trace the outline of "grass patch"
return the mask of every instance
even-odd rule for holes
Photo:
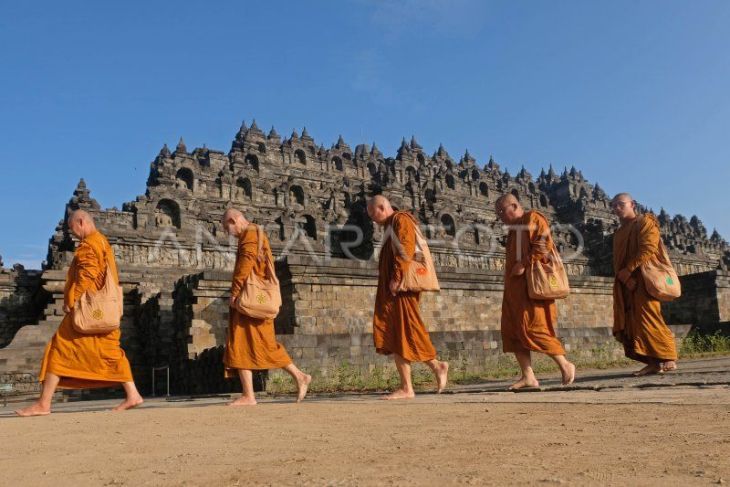
[[[385,360],[382,364],[363,368],[346,362],[327,369],[314,372],[310,391],[321,393],[361,392],[386,391],[395,389],[399,384],[398,374],[392,362]],[[495,380],[503,380],[518,377],[520,372],[517,362],[512,354],[496,354],[477,364],[468,360],[466,353],[457,351],[448,351],[440,357],[450,363],[449,381],[453,384],[472,384]],[[633,367],[639,363],[624,357],[623,350],[619,344],[608,343],[587,349],[580,349],[568,352],[568,357],[576,366],[580,373],[585,370]],[[720,331],[710,334],[692,331],[681,341],[680,358],[696,358],[730,354],[730,336],[724,335]],[[295,388],[293,381],[287,374],[281,371],[271,371],[266,387],[267,392],[273,395],[294,392]],[[425,364],[414,364],[412,370],[414,389],[419,390],[431,390],[434,386],[434,379],[430,370]],[[538,376],[559,371],[557,365],[546,355],[535,353],[533,357],[533,368]]]
[[[727,354],[730,353],[730,337],[719,330],[709,334],[701,332],[697,330],[692,330],[682,341],[680,349],[680,357],[685,358],[693,358]]]
[[[515,358],[510,354],[499,354],[477,368],[470,366],[463,361],[457,360],[449,361],[452,367],[450,371],[450,382],[457,384],[472,384],[492,380],[500,380],[512,378],[517,378],[520,374],[520,370]],[[604,369],[630,366],[635,363],[624,357],[622,350],[616,347],[602,347],[598,346],[586,351],[568,353],[568,359],[572,361],[579,370],[592,369]],[[538,375],[558,372],[559,368],[552,359],[543,354],[534,353],[531,358],[534,371]]]
[[[322,371],[315,371],[311,374],[313,379],[309,391],[321,393],[367,391],[381,391],[393,389],[399,384],[398,373],[393,365],[376,365],[365,370],[345,362],[333,368]],[[271,394],[288,393],[294,392],[295,388],[293,380],[287,374],[280,371],[271,371],[266,387],[266,391]],[[414,385],[424,378],[414,368],[413,375]]]
[[[313,379],[310,391],[320,393],[380,391],[394,390],[399,384],[398,374],[392,362],[371,366],[367,369],[344,362],[334,367],[312,372]],[[456,352],[447,353],[440,358],[449,362],[450,366],[449,379],[451,384],[471,384],[494,380],[501,380],[517,377],[520,372],[515,358],[510,354],[497,354],[486,359],[483,363],[475,364],[469,361],[465,354]],[[635,363],[623,357],[620,348],[605,346],[568,354],[569,358],[580,369],[603,369],[628,366]],[[271,371],[266,386],[266,392],[272,395],[295,392],[295,386],[289,375],[281,371]],[[413,385],[416,390],[431,390],[434,386],[434,378],[429,368],[424,364],[414,364],[412,368]],[[538,375],[558,372],[558,367],[549,357],[535,353],[533,357],[533,368]]]

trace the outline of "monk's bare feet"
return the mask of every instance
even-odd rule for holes
[[[241,396],[241,397],[235,400],[228,404],[228,406],[255,406],[257,403],[255,397],[251,397]]]
[[[127,397],[124,401],[111,410],[116,412],[131,409],[140,405],[144,402],[143,398],[138,395],[134,397]]]
[[[573,383],[575,379],[576,369],[575,365],[573,363],[567,362],[565,369],[561,369],[562,377],[562,385],[569,385]]]
[[[662,372],[661,366],[658,364],[649,364],[643,368],[638,371],[634,372],[632,375],[637,377],[649,375],[658,374]]]
[[[439,363],[436,371],[437,387],[437,393],[441,393],[446,387],[448,379],[449,364],[443,361]]]
[[[301,378],[297,380],[297,403],[301,402],[305,397],[312,379],[311,375],[306,374],[302,374]]]
[[[30,406],[15,411],[15,414],[21,417],[43,416],[51,413],[50,407],[45,407],[37,403],[35,403]]]
[[[510,386],[507,390],[517,390],[527,388],[539,388],[539,382],[534,378],[527,379],[529,378],[522,377],[522,378]]]
[[[663,372],[667,372],[676,371],[678,367],[675,361],[666,361],[661,364],[662,373]]]
[[[416,396],[413,390],[398,389],[391,393],[381,398],[384,400],[391,400],[412,399]]]

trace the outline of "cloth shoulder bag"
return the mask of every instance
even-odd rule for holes
[[[279,282],[275,272],[275,268],[270,252],[263,252],[263,243],[264,235],[261,227],[257,225],[258,261],[265,260],[266,264],[266,274],[264,278],[259,277],[253,269],[243,284],[241,291],[235,302],[237,311],[247,316],[258,319],[272,319],[276,317],[282,304]]]
[[[405,213],[415,228],[416,238],[415,253],[402,279],[398,290],[415,292],[440,291],[440,286],[438,281],[432,256],[426,240],[421,232],[417,223],[411,215]],[[400,245],[396,244],[393,236],[391,236],[394,252],[400,252]]]
[[[84,334],[106,334],[119,328],[123,312],[123,290],[112,274],[111,260],[113,256],[113,251],[110,246],[106,251],[106,266],[104,283],[102,288],[95,292],[88,290],[84,292],[74,306],[73,313],[73,328],[78,332]]]
[[[671,301],[681,296],[681,284],[677,273],[673,267],[669,258],[668,253],[664,244],[660,236],[658,253],[645,263],[640,266],[642,276],[648,293],[657,300],[665,302]]]
[[[554,244],[546,257],[547,263],[540,260],[536,260],[532,262],[527,266],[526,271],[528,294],[531,299],[538,300],[547,300],[564,299],[569,295],[570,291],[569,283],[566,271],[561,258]]]
[[[567,298],[570,293],[570,285],[568,281],[568,274],[557,250],[553,244],[551,251],[547,254],[547,263],[541,260],[537,260],[531,263],[527,268],[525,273],[527,277],[527,293],[531,299],[540,299],[544,300],[561,299]]]

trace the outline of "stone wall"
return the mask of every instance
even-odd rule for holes
[[[122,272],[121,281],[125,289],[125,316],[122,326],[122,345],[130,360],[140,390],[150,394],[152,367],[170,365],[173,393],[220,393],[240,390],[237,382],[223,379],[222,359],[227,327],[230,271],[210,271],[189,275],[170,270],[164,277],[158,272],[137,269]],[[325,377],[343,366],[367,372],[380,365],[390,364],[389,360],[374,353],[371,324],[377,278],[376,262],[338,259],[320,260],[293,255],[277,263],[284,303],[275,322],[278,338],[301,367]],[[422,314],[439,354],[458,365],[463,371],[480,371],[501,355],[500,318],[502,295],[502,271],[490,269],[469,269],[440,266],[438,270],[442,289],[441,293],[424,293],[421,304]],[[569,297],[558,302],[558,333],[570,356],[620,355],[620,348],[611,335],[612,311],[612,278],[576,275],[570,277],[572,290]],[[2,380],[16,382],[21,390],[37,391],[37,374],[44,347],[62,319],[63,271],[48,270],[43,275],[43,288],[50,298],[44,312],[45,318],[36,325],[24,327],[10,346],[0,350],[0,372]],[[678,325],[712,322],[727,318],[730,299],[730,279],[727,272],[714,271],[683,277],[684,295],[679,301],[665,305],[668,323]],[[163,279],[177,282],[172,291],[167,291],[154,283]],[[266,374],[256,374],[257,388],[263,387]],[[163,392],[164,372],[158,375],[158,393]],[[674,327],[679,337],[688,327]]]
[[[682,287],[682,296],[673,302],[663,304],[662,308],[668,323],[677,324],[691,324],[706,328],[713,328],[723,323],[730,323],[730,272],[722,270],[716,270],[679,277]]]
[[[718,314],[719,322],[730,323],[730,272],[726,271],[716,271],[717,276],[716,279],[716,284],[718,299]]]
[[[12,269],[0,268],[0,349],[8,345],[19,329],[23,326],[38,321],[38,309],[37,302],[44,297],[39,296],[40,282],[40,271],[27,271],[20,267]]]
[[[326,376],[342,365],[365,371],[390,362],[374,352],[371,328],[377,273],[372,262],[343,261],[315,262],[305,257],[292,256],[278,265],[284,301],[283,309],[276,321],[278,337],[298,364],[309,371]],[[441,267],[439,273],[442,289],[441,293],[425,293],[422,297],[422,314],[439,354],[459,364],[462,370],[480,371],[501,353],[500,318],[502,295],[502,272],[485,270],[477,272]],[[222,380],[222,346],[225,342],[228,308],[229,273],[209,271],[180,280],[175,293],[175,306],[181,341],[188,345],[172,360],[175,389],[179,392],[223,392],[237,386]],[[619,354],[619,349],[611,334],[612,314],[612,279],[586,276],[571,277],[572,294],[558,303],[559,321],[558,333],[570,355],[590,356],[595,352]]]

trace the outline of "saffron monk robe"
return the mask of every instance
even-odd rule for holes
[[[93,217],[83,210],[77,210],[68,217],[67,222],[70,231],[80,240],[68,271],[64,293],[64,317],[58,329],[47,346],[41,366],[40,379],[42,386],[40,398],[32,405],[16,411],[19,416],[34,416],[50,414],[52,397],[56,389],[78,389],[108,387],[122,384],[127,398],[112,410],[117,411],[126,410],[142,404],[143,400],[134,383],[129,362],[120,346],[120,329],[104,334],[81,334],[73,328],[73,307],[85,290],[97,291],[103,287],[107,271],[111,272],[118,284],[118,274],[112,248],[105,237],[96,229]]]
[[[553,243],[548,222],[544,216],[535,211],[525,211],[515,196],[509,193],[500,197],[495,203],[495,211],[502,222],[508,225],[509,229],[507,241],[501,323],[501,332],[504,353],[514,353],[521,370],[521,378],[510,386],[510,390],[540,387],[533,370],[531,360],[531,351],[540,352],[549,355],[559,367],[562,375],[562,384],[568,385],[575,381],[576,367],[566,359],[564,348],[554,332],[557,322],[557,310],[554,300],[534,300],[529,297],[525,272],[528,264],[543,259],[552,249]]]
[[[249,222],[239,210],[229,209],[224,214],[222,222],[225,232],[239,239],[237,255],[232,281],[229,314],[229,325],[224,357],[225,375],[229,378],[238,376],[241,382],[243,392],[240,398],[230,403],[231,406],[243,406],[256,405],[252,371],[276,368],[282,368],[292,376],[297,386],[297,402],[303,401],[311,381],[311,376],[302,372],[292,361],[284,347],[276,341],[274,323],[273,319],[260,319],[247,316],[236,309],[235,303],[247,278],[253,273],[262,278],[266,276],[266,259],[259,259],[259,234],[262,239],[261,250],[273,260],[270,245],[264,232],[259,232],[257,226]]]
[[[402,278],[415,253],[417,221],[408,213],[394,210],[386,197],[377,195],[368,202],[368,214],[375,223],[384,227],[386,235],[379,255],[379,276],[373,320],[373,335],[377,354],[392,355],[400,378],[400,387],[383,398],[388,400],[413,398],[415,394],[412,385],[411,362],[425,362],[434,374],[437,384],[437,392],[442,392],[446,386],[449,366],[447,362],[437,360],[437,355],[425,326],[420,316],[419,307],[420,292],[398,291]],[[394,249],[392,238],[397,238],[400,244],[400,252]]]
[[[636,210],[636,203],[628,193],[620,193],[613,198],[611,204],[613,212],[619,217],[620,226],[613,235],[613,263],[616,276],[613,289],[614,305],[614,320],[613,333],[617,340],[623,344],[626,357],[647,364],[633,375],[639,376],[677,370],[677,355],[674,336],[663,320],[660,302],[648,293],[640,269],[641,265],[657,255],[659,251],[660,235],[659,224],[655,216],[649,213],[639,216]]]

